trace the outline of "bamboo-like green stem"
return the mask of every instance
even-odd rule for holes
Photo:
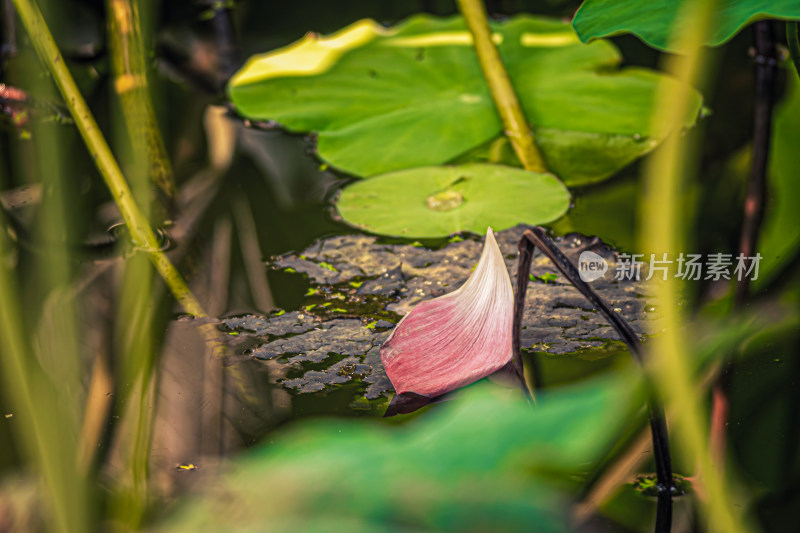
[[[137,2],[129,0],[106,0],[109,27],[108,36],[115,90],[120,100],[123,115],[130,135],[140,137],[146,147],[149,173],[154,183],[171,199],[175,197],[176,191],[172,169],[158,125],[148,89],[148,80],[145,56],[145,47]]]
[[[670,411],[675,414],[676,435],[682,451],[697,462],[700,477],[706,493],[704,511],[710,530],[738,533],[748,530],[740,516],[736,516],[730,495],[718,472],[713,465],[706,431],[708,426],[704,406],[692,377],[692,367],[682,330],[683,318],[678,304],[679,294],[675,279],[659,280],[657,275],[652,282],[654,296],[661,304],[663,334],[649,342],[651,376]],[[673,133],[664,142],[661,148],[648,159],[645,171],[641,213],[647,214],[641,221],[641,242],[646,250],[659,254],[666,252],[674,257],[683,249],[682,193],[685,189],[682,177],[688,167],[689,160],[686,137]],[[678,29],[677,48],[686,51],[685,55],[666,56],[666,70],[689,85],[698,83],[705,68],[701,45],[714,11],[714,0],[687,3],[685,9],[693,9],[691,16],[683,19],[692,23]],[[680,131],[679,117],[685,116],[690,106],[689,90],[677,91],[662,85],[657,96],[657,106],[653,115],[654,126]]]
[[[501,58],[498,50],[493,41],[490,27],[482,0],[458,0],[459,8],[472,35],[477,56],[483,73],[491,92],[494,102],[502,121],[506,134],[510,140],[517,156],[525,169],[534,172],[547,172],[547,168],[535,142],[534,136]]]
[[[147,220],[138,207],[117,162],[95,120],[69,72],[41,13],[35,3],[30,0],[13,0],[19,15],[29,35],[40,58],[51,72],[89,151],[106,183],[121,213],[135,245],[145,251],[174,296],[187,313],[196,316],[206,316],[205,312],[190,290],[175,267],[159,249],[157,240]]]

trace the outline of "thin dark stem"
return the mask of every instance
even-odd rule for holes
[[[755,52],[755,92],[752,166],[744,208],[744,219],[740,238],[739,251],[745,258],[755,256],[764,211],[767,169],[770,149],[773,111],[775,100],[775,86],[777,71],[777,51],[772,21],[758,21],[753,25]],[[724,455],[727,439],[725,430],[728,411],[728,399],[733,369],[733,362],[727,360],[713,388],[712,417],[713,422],[710,432],[710,444],[714,461],[721,470],[724,466]],[[748,301],[749,287],[749,277],[743,274],[735,281],[734,294],[734,309],[739,309]]]
[[[520,336],[521,326],[523,317],[525,298],[529,279],[528,274],[530,270],[533,252],[532,248],[523,244],[527,241],[521,240],[519,244],[519,251],[517,275],[517,282],[514,299],[513,329],[512,340],[514,361],[514,370],[520,380],[522,390],[533,400],[534,396],[532,392],[528,387],[524,375],[524,364],[522,358]],[[536,383],[534,383],[534,391],[536,387]]]
[[[8,60],[16,55],[17,51],[16,38],[16,19],[14,9],[11,0],[0,0],[2,12],[2,24],[0,27],[0,82],[6,81],[6,65]]]
[[[744,209],[744,220],[740,240],[739,251],[747,258],[755,255],[758,237],[763,216],[765,196],[767,168],[770,146],[777,66],[777,49],[775,43],[775,37],[771,21],[759,21],[754,24],[755,58],[755,75],[756,79],[755,94],[752,167]],[[749,276],[742,276],[736,281],[735,294],[735,306],[740,307],[746,299],[749,289]]]
[[[535,353],[529,353],[529,366],[530,370],[529,374],[532,391],[540,390],[543,386],[542,371],[540,357]]]
[[[786,21],[787,42],[790,56],[795,67],[796,72],[800,77],[800,22],[794,21]]]
[[[218,80],[221,88],[224,88],[230,78],[238,67],[239,56],[235,29],[232,18],[232,2],[223,2],[212,0],[205,0],[206,7],[211,13],[210,21],[212,25],[218,57]]]
[[[523,241],[527,241],[541,250],[573,285],[597,308],[602,312],[629,348],[638,363],[642,365],[642,347],[637,335],[627,323],[621,317],[619,313],[614,312],[592,288],[581,279],[577,269],[541,227],[536,227],[531,230],[527,230],[524,235],[519,247],[523,247]],[[527,279],[527,272],[523,277]],[[527,263],[530,265],[530,258]]]
[[[199,67],[192,60],[192,58],[168,41],[165,41],[158,44],[158,53],[159,63],[162,68],[165,68],[180,78],[195,89],[209,95],[218,95],[220,91],[219,83],[214,75]]]
[[[627,345],[635,361],[643,366],[642,346],[637,335],[623,318],[611,309],[599,295],[585,282],[581,279],[577,269],[540,226],[524,232],[519,245],[520,251],[516,302],[523,301],[534,247],[538,247],[553,263],[572,285],[584,295],[605,317]],[[668,434],[664,409],[656,399],[649,392],[648,407],[657,480],[659,488],[655,533],[666,533],[670,531],[672,518],[672,492],[673,486]],[[515,357],[519,352],[519,327],[521,323],[520,305],[515,302],[514,330]],[[521,270],[524,265],[527,270]],[[516,320],[519,313],[520,320]],[[647,388],[652,391],[652,387]]]

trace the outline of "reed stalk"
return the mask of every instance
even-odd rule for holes
[[[693,377],[693,364],[686,355],[690,353],[683,333],[685,320],[679,304],[680,288],[676,278],[659,279],[656,275],[651,282],[654,298],[660,302],[663,333],[648,343],[648,370],[668,410],[674,414],[674,432],[679,448],[685,456],[696,461],[705,497],[700,502],[709,530],[731,533],[744,533],[748,528],[734,508],[730,492],[713,465],[707,434],[708,422],[704,403]],[[643,250],[656,254],[666,253],[674,258],[684,248],[685,223],[681,216],[683,193],[687,189],[685,175],[691,168],[690,151],[686,135],[681,135],[680,117],[685,116],[691,103],[689,90],[676,91],[663,84],[657,95],[652,126],[675,132],[667,137],[660,148],[647,160],[644,175],[643,195],[641,199],[640,243]],[[673,49],[683,50],[683,54],[665,56],[664,67],[666,71],[689,86],[699,85],[706,70],[705,55],[701,46],[714,13],[715,2],[711,0],[686,3],[684,9],[692,9],[691,17],[680,18],[690,22],[675,30]]]
[[[187,313],[196,316],[206,316],[205,312],[175,267],[161,250],[157,239],[148,221],[135,201],[130,188],[123,175],[120,167],[69,71],[46,23],[37,5],[31,0],[13,0],[20,18],[41,60],[49,70],[66,103],[88,149],[119,209],[134,244],[140,250],[145,252],[169,288],[175,298]]]

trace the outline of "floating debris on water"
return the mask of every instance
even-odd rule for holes
[[[289,254],[273,258],[271,268],[283,271],[293,271],[305,277],[310,284],[299,310],[279,310],[267,315],[248,315],[223,319],[224,340],[236,353],[269,366],[276,382],[296,394],[323,393],[346,384],[357,385],[360,401],[374,401],[392,390],[379,359],[378,350],[396,323],[418,303],[454,291],[467,279],[480,254],[482,241],[453,237],[446,246],[434,250],[409,244],[382,243],[374,236],[351,234],[317,241],[299,254]],[[547,259],[536,254],[530,276],[539,282],[528,287],[520,345],[527,350],[587,359],[587,350],[597,352],[599,358],[608,345],[619,340],[617,334],[583,296],[569,284],[557,282],[558,276]],[[613,280],[615,253],[600,240],[572,234],[558,243],[563,251],[576,262],[582,248],[576,248],[575,242],[588,245],[610,263],[608,275],[593,282],[593,286],[631,325],[642,336],[657,331],[655,316],[648,313],[641,284],[633,280]],[[526,227],[518,226],[495,234],[512,279],[516,271],[517,241]]]

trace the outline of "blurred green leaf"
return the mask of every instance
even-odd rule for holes
[[[800,164],[800,152],[797,148],[797,143],[800,138],[800,86],[795,75],[788,76],[789,89],[783,101],[776,110],[773,128],[773,137],[770,158],[768,201],[761,233],[758,244],[758,251],[763,257],[756,286],[761,285],[771,280],[791,261],[796,258],[800,244],[800,210],[796,204],[800,195],[800,180],[797,175]]]
[[[320,158],[356,176],[369,176],[407,168],[445,163],[500,136],[503,130],[471,45],[471,37],[459,17],[441,19],[428,16],[416,16],[390,29],[366,19],[324,38],[311,34],[287,48],[252,57],[230,82],[229,93],[238,112],[251,119],[276,120],[293,132],[318,132],[318,149]],[[622,59],[613,44],[603,41],[582,45],[568,24],[550,19],[520,16],[493,25],[498,46],[549,168],[568,185],[599,181],[655,147],[667,132],[649,123],[656,90],[660,82],[674,85],[674,90],[685,90],[678,82],[652,71],[631,68],[616,70]],[[687,127],[693,124],[700,108],[700,96],[694,92],[691,111],[681,122]]]
[[[560,472],[566,475],[584,474],[607,450],[610,440],[632,405],[632,387],[637,381],[629,375],[620,375],[576,387],[543,393],[535,409],[513,392],[486,385],[471,388],[449,404],[433,408],[409,426],[387,427],[372,423],[324,419],[298,428],[239,462],[230,474],[208,489],[203,497],[183,507],[161,531],[177,532],[282,530],[303,531],[529,531],[534,523],[538,532],[570,532],[566,495],[535,476],[535,471]]]
[[[701,372],[710,363],[723,359],[730,359],[736,356],[753,355],[751,348],[768,345],[771,339],[775,339],[797,330],[800,325],[800,315],[795,305],[791,303],[781,304],[774,300],[758,306],[754,306],[746,311],[738,314],[724,313],[720,315],[712,308],[706,308],[694,319],[694,327],[687,331],[686,336],[693,339],[692,360],[696,365],[696,370]]]
[[[595,39],[626,33],[632,33],[649,45],[663,51],[679,51],[669,47],[672,28],[683,27],[687,24],[683,8],[685,1],[673,0],[585,0],[573,19],[573,27],[582,41],[589,42]],[[719,0],[716,4],[716,13],[712,19],[713,25],[707,33],[708,38],[705,44],[712,46],[720,45],[728,41],[745,26],[756,21],[766,19],[800,19],[800,3],[795,0]]]
[[[419,238],[441,237],[464,231],[482,234],[491,225],[497,232],[521,223],[538,224],[551,221],[561,216],[569,208],[569,194],[563,184],[552,175],[534,173],[512,167],[476,163],[456,166],[423,167],[394,172],[355,183],[344,189],[337,204],[340,214],[350,223],[370,232],[388,235]]]

